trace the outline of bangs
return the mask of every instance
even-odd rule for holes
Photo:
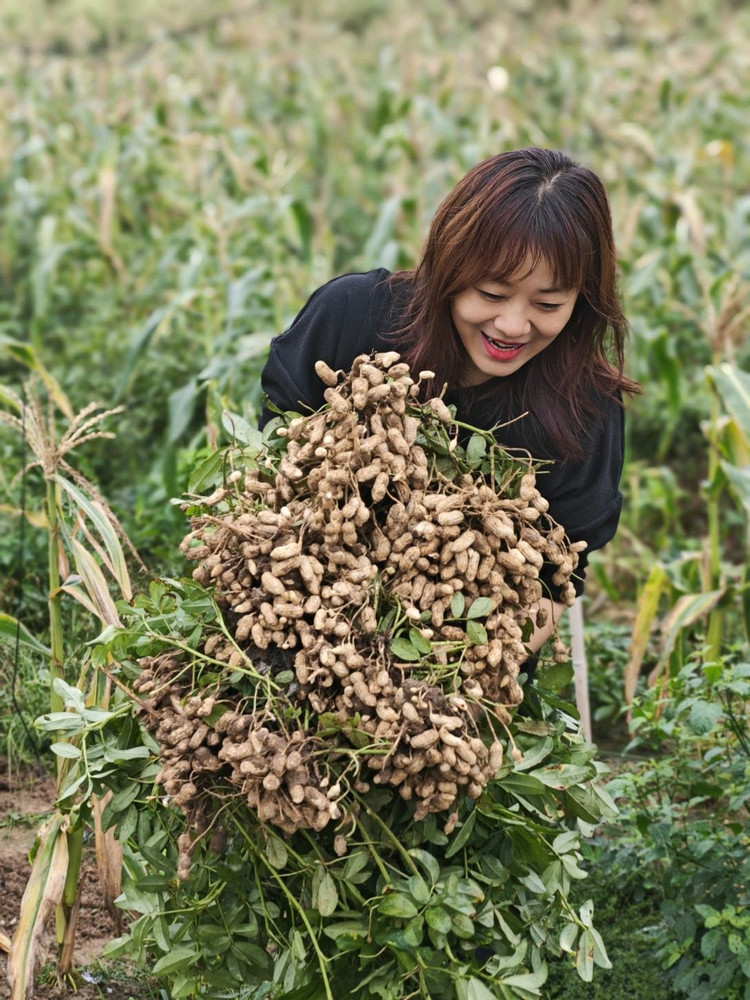
[[[500,220],[492,212],[471,233],[458,264],[456,276],[464,288],[479,280],[506,282],[512,277],[517,280],[525,278],[543,261],[549,269],[556,287],[562,290],[583,289],[595,258],[594,250],[581,228],[568,213],[545,211],[545,203],[521,206],[510,216],[506,211]]]

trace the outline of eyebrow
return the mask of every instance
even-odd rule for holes
[[[543,288],[538,290],[535,294],[559,294],[568,292],[574,290],[560,287],[553,287],[549,288]],[[486,279],[488,283],[492,283],[502,285],[513,285],[513,283],[504,278],[492,278]]]

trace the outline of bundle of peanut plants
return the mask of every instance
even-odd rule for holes
[[[159,581],[129,611],[130,625],[103,637],[98,650],[118,658],[141,728],[114,718],[99,734],[158,747],[160,762],[118,784],[105,816],[123,841],[134,840],[122,906],[142,913],[113,951],[160,954],[153,970],[167,977],[174,997],[242,995],[296,998],[351,996],[462,998],[537,996],[546,976],[544,953],[571,952],[584,980],[608,961],[588,904],[575,912],[568,900],[571,879],[580,879],[579,834],[611,807],[594,781],[600,768],[567,707],[542,685],[525,701],[522,674],[532,616],[542,625],[543,567],[570,604],[579,550],[550,516],[528,456],[508,454],[490,433],[461,425],[441,399],[419,400],[420,382],[394,352],[357,358],[347,377],[318,362],[327,404],[315,414],[281,416],[258,448],[229,449],[216,490],[186,502],[192,526],[181,548],[197,564],[192,580]],[[565,660],[564,644],[555,641],[554,658]]]

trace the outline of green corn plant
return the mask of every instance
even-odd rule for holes
[[[750,375],[728,362],[710,367],[708,378],[718,400],[723,404],[724,416],[717,427],[715,456],[717,478],[722,477],[727,489],[744,511],[745,521],[745,554],[741,593],[742,614],[746,638],[750,641],[750,565],[747,557],[750,552]]]
[[[739,598],[745,635],[750,640],[750,573],[746,558],[732,564],[726,563],[721,528],[722,504],[729,494],[745,514],[745,557],[750,550],[750,377],[728,361],[707,367],[707,379],[714,392],[714,406],[711,420],[704,429],[709,442],[709,472],[706,489],[707,535],[702,552],[685,552],[671,564],[655,563],[644,585],[638,607],[625,683],[625,698],[628,705],[632,704],[637,681],[649,641],[655,627],[662,599],[668,598],[669,610],[661,622],[661,643],[659,659],[649,678],[649,683],[656,683],[670,665],[673,673],[685,663],[682,647],[687,630],[707,616],[704,656],[707,663],[719,660],[724,640],[726,607]]]
[[[44,479],[43,525],[48,537],[49,623],[49,647],[42,644],[19,620],[4,614],[0,626],[3,636],[17,635],[20,640],[48,658],[50,673],[49,716],[57,741],[51,745],[57,760],[58,810],[40,834],[30,880],[22,902],[18,926],[10,944],[8,966],[12,1000],[24,1000],[33,995],[34,977],[46,923],[55,911],[58,947],[57,976],[64,978],[72,972],[84,830],[94,819],[101,883],[112,900],[118,892],[119,849],[112,837],[105,837],[97,820],[101,804],[81,790],[82,782],[77,772],[80,755],[70,728],[64,702],[66,651],[63,601],[70,597],[84,607],[101,627],[119,625],[119,615],[104,571],[110,576],[123,599],[131,599],[132,590],[122,542],[129,543],[116,518],[97,489],[68,459],[69,454],[86,442],[114,434],[101,428],[104,420],[118,412],[92,403],[76,414],[61,387],[44,368],[33,349],[27,345],[5,342],[10,354],[33,370],[35,377],[26,385],[23,397],[9,387],[0,387],[0,422],[22,434],[33,457],[20,475],[39,469]],[[77,685],[88,706],[103,709],[109,704],[109,680],[98,671],[89,673],[84,664]],[[60,432],[58,426],[60,413],[68,425]]]
[[[713,281],[701,274],[702,309],[690,314],[702,328],[711,348],[714,363],[706,367],[705,377],[712,394],[710,418],[702,426],[708,445],[707,475],[704,490],[707,531],[700,552],[684,552],[670,564],[656,563],[650,570],[639,601],[625,681],[625,701],[631,706],[648,643],[656,625],[660,606],[666,597],[669,609],[660,624],[661,642],[659,659],[648,680],[652,685],[658,682],[668,668],[673,675],[685,664],[684,646],[688,630],[702,619],[707,619],[703,655],[706,662],[718,662],[725,638],[727,606],[739,595],[742,603],[745,632],[749,635],[750,599],[748,595],[750,573],[739,564],[726,562],[722,515],[728,496],[734,499],[750,520],[750,379],[733,361],[749,315],[748,287],[735,276],[724,275]],[[746,552],[750,552],[750,527],[746,537]]]

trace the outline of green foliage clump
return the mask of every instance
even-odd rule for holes
[[[340,831],[300,831],[284,840],[235,797],[218,794],[212,822],[200,835],[190,834],[192,858],[189,874],[179,869],[186,833],[183,815],[161,801],[152,739],[133,717],[134,701],[118,696],[109,711],[87,709],[76,690],[60,686],[69,711],[46,716],[42,724],[75,740],[78,769],[64,796],[82,787],[115,793],[103,815],[125,847],[125,881],[121,905],[137,915],[126,937],[111,948],[112,954],[133,954],[169,984],[170,996],[330,997],[333,987],[359,997],[401,998],[417,990],[424,996],[536,997],[546,977],[545,955],[571,953],[584,980],[591,979],[594,964],[608,966],[603,941],[592,924],[593,905],[585,901],[575,908],[568,901],[573,884],[586,876],[580,865],[581,836],[610,806],[594,780],[601,771],[593,746],[582,741],[566,705],[550,692],[514,718],[508,734],[523,756],[515,762],[509,751],[501,772],[476,803],[464,803],[454,832],[446,834],[433,815],[418,824],[410,817],[414,807],[389,788],[357,794],[358,806],[347,825],[345,853],[340,852]],[[135,659],[178,648],[190,651],[197,680],[202,633],[219,615],[210,595],[194,581],[156,582],[124,612],[126,627],[103,635],[93,659],[106,663],[111,655],[124,666],[123,680],[141,672]],[[237,674],[236,683],[247,685],[251,678]],[[213,684],[206,661],[204,682]]]
[[[603,862],[615,875],[659,894],[660,918],[654,937],[655,955],[678,991],[692,1000],[720,1000],[746,997],[750,986],[750,833],[750,726],[746,709],[750,698],[750,663],[737,661],[704,664],[692,659],[667,686],[653,689],[637,701],[634,713],[635,746],[653,751],[654,756],[628,768],[609,783],[620,810],[618,820],[605,831]]]
[[[611,969],[601,970],[591,984],[582,983],[572,972],[570,966],[559,960],[550,962],[548,979],[542,992],[546,1000],[625,1000],[645,998],[652,1000],[677,1000],[678,995],[670,985],[667,974],[660,966],[654,955],[653,929],[660,919],[659,908],[660,898],[656,890],[644,891],[637,881],[608,870],[601,849],[588,844],[584,849],[585,865],[592,872],[584,890],[594,898],[597,917],[612,965]]]

